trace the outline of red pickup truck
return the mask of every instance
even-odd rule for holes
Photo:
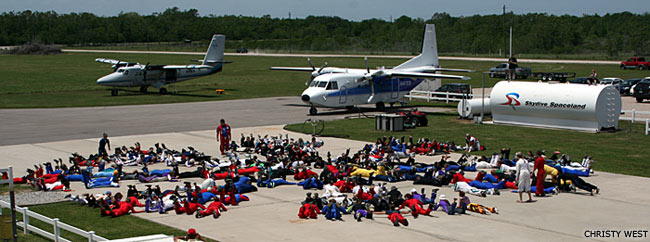
[[[644,57],[633,57],[625,61],[621,62],[620,68],[624,70],[625,69],[634,69],[639,68],[640,70],[649,69],[650,69],[650,62],[646,61]]]

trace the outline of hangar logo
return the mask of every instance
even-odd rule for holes
[[[511,93],[507,93],[505,96],[508,101],[504,103],[503,103],[499,105],[504,105],[511,106],[516,112],[515,106],[519,106],[522,104],[518,101],[519,95],[520,94],[513,92]]]

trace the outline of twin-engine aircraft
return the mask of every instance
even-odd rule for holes
[[[167,90],[164,85],[180,82],[216,73],[222,71],[223,64],[228,62],[223,62],[225,39],[225,35],[214,35],[203,60],[194,60],[202,63],[199,65],[152,65],[148,64],[144,65],[138,63],[126,62],[117,60],[100,58],[95,59],[95,61],[113,65],[114,72],[98,79],[97,84],[105,86],[114,87],[111,91],[111,96],[118,96],[118,91],[117,87],[140,87],[140,92],[146,92],[147,88],[151,86],[159,89],[160,94],[166,94]]]
[[[310,67],[271,67],[271,70],[300,71],[311,72],[311,78],[305,83],[308,87],[301,95],[301,100],[310,105],[309,115],[317,115],[317,107],[340,108],[346,108],[350,109],[357,105],[366,104],[375,104],[378,110],[384,110],[386,102],[392,104],[399,101],[413,89],[426,79],[450,79],[469,80],[470,78],[465,76],[438,74],[442,71],[463,72],[473,72],[473,70],[440,68],[438,58],[435,28],[434,24],[427,24],[425,28],[423,43],[421,54],[391,69],[382,67],[372,70],[368,67],[367,57],[364,59],[366,68],[362,69],[327,67],[327,62],[317,70],[308,58]]]

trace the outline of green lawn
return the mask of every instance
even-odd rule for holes
[[[269,66],[307,66],[306,58],[292,57],[271,57],[227,56],[226,60],[234,62],[225,66],[223,72],[213,75],[180,83],[175,85],[177,93],[164,96],[158,95],[154,89],[150,87],[151,94],[142,94],[137,92],[137,88],[123,89],[118,97],[110,97],[110,88],[96,85],[96,79],[111,72],[110,65],[94,62],[94,58],[102,57],[156,64],[188,64],[190,59],[196,59],[200,57],[195,55],[133,54],[66,53],[66,54],[42,56],[22,55],[0,55],[0,108],[69,107],[169,103],[219,100],[279,96],[298,96],[305,87],[304,82],[309,77],[309,73],[297,72],[269,71]],[[625,78],[643,77],[650,74],[650,71],[626,70],[619,70],[616,65],[539,64],[525,64],[535,71],[566,71],[577,72],[579,76],[586,76],[592,68],[597,68],[601,77],[614,76]],[[453,61],[440,61],[443,67],[473,69],[478,71],[467,75],[473,78],[468,82],[475,87],[481,87],[481,72],[495,65],[495,62]],[[332,66],[356,68],[363,68],[363,60],[359,58],[312,58],[314,64],[319,65],[326,61]],[[404,61],[403,59],[373,58],[369,60],[370,67],[383,66],[394,66]],[[499,79],[487,79],[486,86],[493,86]],[[216,94],[216,88],[226,89],[226,94]],[[174,86],[167,89],[173,92]],[[446,80],[442,82],[457,82],[450,80]]]
[[[108,239],[116,239],[141,236],[156,234],[162,234],[178,236],[186,235],[186,231],[184,231],[134,216],[127,215],[115,218],[109,217],[101,217],[98,209],[67,202],[30,206],[30,210],[52,218],[58,218],[63,222],[81,229],[88,231],[95,231],[97,235],[101,236]],[[48,241],[37,235],[32,235],[24,236],[21,229],[19,227],[19,241]],[[52,232],[52,225],[47,224],[32,218],[30,221],[31,224],[47,231]],[[88,241],[83,237],[61,230],[63,237],[72,241]],[[8,215],[10,214],[8,209],[4,209],[3,214]],[[17,213],[19,221],[22,221],[22,215]],[[136,229],[124,229],[126,228],[138,228]],[[215,240],[205,240],[209,242]],[[22,236],[26,240],[21,239]]]
[[[426,137],[440,141],[453,141],[460,146],[465,144],[464,137],[465,133],[470,133],[479,139],[482,145],[486,146],[486,150],[475,154],[489,156],[503,147],[510,147],[512,152],[544,149],[550,152],[557,150],[570,155],[573,160],[580,162],[583,156],[587,154],[592,155],[596,161],[593,166],[596,170],[631,175],[650,177],[650,153],[645,152],[648,137],[643,134],[643,124],[632,124],[626,121],[619,121],[619,127],[621,131],[613,133],[587,133],[572,131],[488,124],[480,125],[475,124],[471,121],[458,119],[456,113],[435,113],[427,115],[430,124],[426,127],[420,127],[402,132],[387,132],[374,130],[374,119],[351,119],[326,122],[324,131],[322,135],[342,137],[349,137],[350,139],[373,142],[379,137],[386,136],[400,136]],[[301,132],[302,124],[292,124],[284,127],[292,131]]]

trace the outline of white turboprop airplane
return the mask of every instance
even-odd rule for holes
[[[312,116],[317,114],[317,107],[340,108],[346,108],[350,109],[357,105],[366,104],[375,104],[378,110],[384,110],[386,102],[392,104],[399,101],[414,88],[426,79],[435,79],[439,78],[467,80],[471,79],[465,76],[437,74],[441,71],[466,72],[473,72],[473,70],[440,68],[439,64],[434,24],[427,24],[425,28],[422,50],[421,54],[391,69],[387,69],[383,67],[373,70],[368,67],[367,57],[364,61],[367,69],[354,69],[330,67],[326,67],[326,63],[318,69],[314,67],[309,59],[308,60],[311,67],[271,67],[271,70],[300,71],[311,72],[312,76],[305,84],[309,86],[301,95],[301,100],[311,106],[309,112]]]
[[[163,86],[167,84],[171,84],[212,74],[222,71],[223,64],[228,62],[223,62],[225,39],[225,35],[214,35],[203,60],[192,60],[194,61],[203,62],[199,65],[143,65],[138,63],[126,62],[117,60],[100,58],[95,59],[95,61],[113,65],[114,72],[98,79],[97,84],[114,88],[111,92],[111,96],[117,96],[118,92],[117,87],[140,87],[140,92],[146,92],[147,87],[152,86],[159,89],[160,94],[166,94],[167,90]]]

